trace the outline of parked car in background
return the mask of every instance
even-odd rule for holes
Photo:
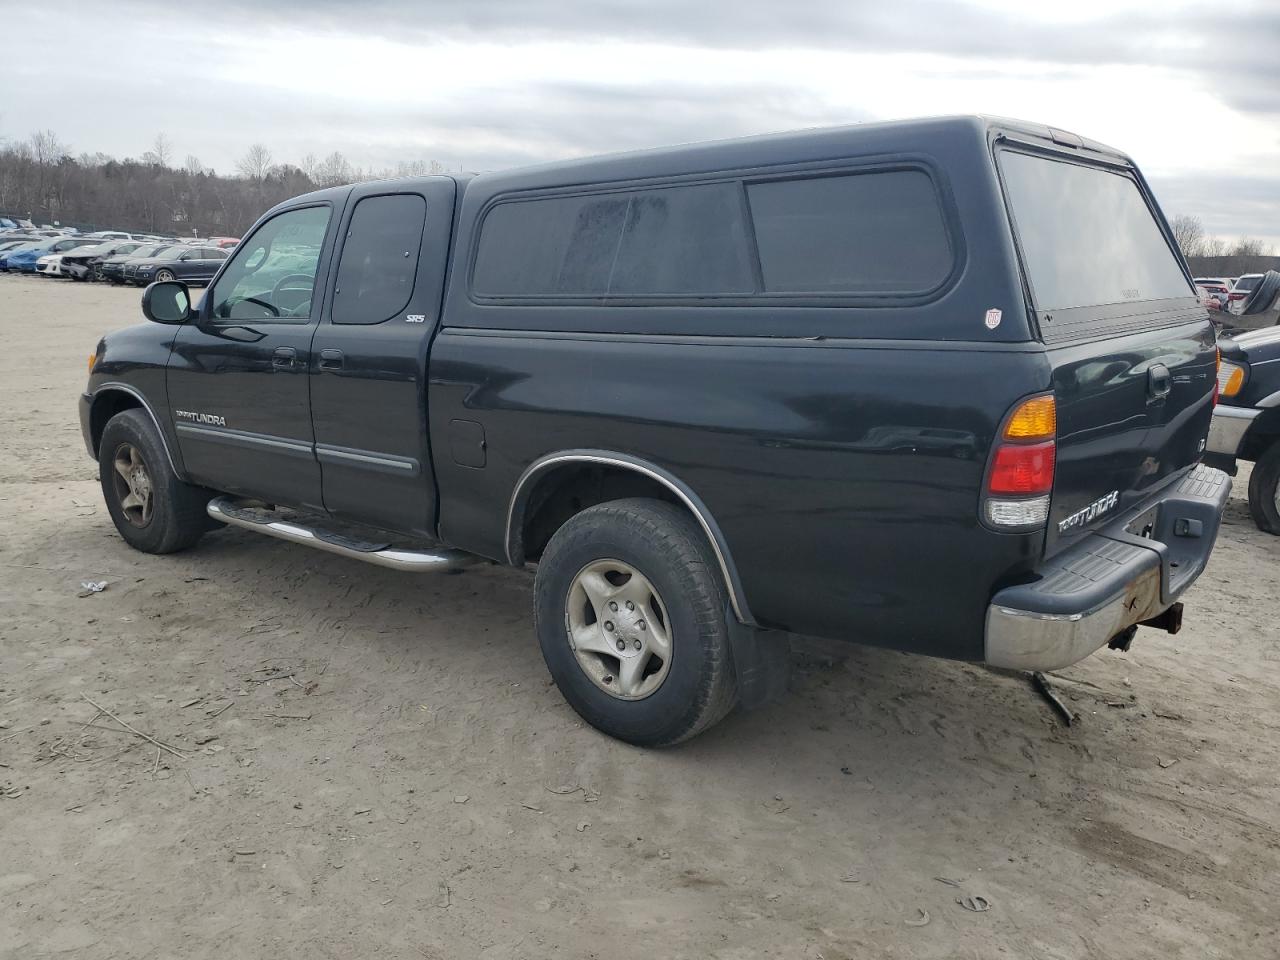
[[[10,257],[24,253],[29,250],[41,247],[46,241],[42,240],[33,240],[21,241],[9,249],[4,251],[0,251],[0,272],[6,272],[10,269],[9,264]]]
[[[1203,288],[1217,300],[1218,304],[1217,309],[1226,309],[1229,304],[1229,295],[1231,288],[1231,281],[1224,278],[1195,278],[1194,283]]]
[[[1267,326],[1220,340],[1221,362],[1218,375],[1219,396],[1207,442],[1205,462],[1235,474],[1238,460],[1253,462],[1248,492],[1250,514],[1260,530],[1280,536],[1280,326],[1275,325],[1280,318],[1280,274],[1272,271],[1254,288],[1262,294],[1246,304],[1246,317],[1261,316]]]
[[[239,242],[239,238],[229,237],[210,237],[204,242],[223,249],[230,249],[236,247]]]
[[[212,246],[175,246],[154,257],[126,265],[125,271],[127,279],[144,286],[154,281],[182,280],[191,284],[207,284],[228,256],[228,251]],[[131,265],[133,269],[132,277],[128,274]]]
[[[143,245],[139,240],[112,240],[96,245],[75,249],[63,254],[62,269],[64,274],[78,280],[94,279],[99,280],[103,279],[100,272],[101,262],[108,257],[119,254],[131,254]]]
[[[104,231],[95,231],[84,236],[103,240],[131,240],[136,239],[136,235],[127,232],[106,230]]]
[[[1201,283],[1195,283],[1195,289],[1201,303],[1211,314],[1211,318],[1216,323],[1220,322],[1219,317],[1213,315],[1222,313],[1225,309],[1223,302],[1213,293]]]
[[[51,277],[55,276],[60,277],[63,275],[61,266],[63,254],[47,254],[37,259],[36,264],[35,271],[38,275]]]
[[[105,258],[100,265],[100,271],[102,278],[114,283],[125,283],[124,270],[125,264],[133,259],[150,257],[162,252],[173,246],[171,242],[158,242],[143,245],[128,253],[118,254]]]
[[[1261,281],[1263,274],[1245,274],[1236,279],[1232,285],[1229,295],[1229,305],[1235,305],[1243,302]]]
[[[6,268],[11,271],[35,273],[37,261],[45,255],[63,252],[74,248],[93,244],[94,240],[77,237],[62,236],[44,240],[29,248],[13,252],[7,257]]]

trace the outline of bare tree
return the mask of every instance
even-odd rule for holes
[[[167,135],[160,131],[156,136],[151,149],[143,154],[143,162],[156,166],[167,168],[172,157],[172,144]]]
[[[352,169],[350,164],[341,152],[335,151],[326,157],[316,170],[313,179],[321,186],[334,186],[352,182],[354,178]]]
[[[1213,257],[1225,255],[1226,249],[1226,241],[1218,237],[1206,236],[1202,242],[1200,248],[1200,256]]]
[[[1271,247],[1263,241],[1245,236],[1239,239],[1230,249],[1229,253],[1233,256],[1253,257],[1266,256],[1271,253]]]
[[[30,145],[32,154],[37,164],[41,166],[50,166],[55,165],[68,153],[68,149],[52,130],[35,131],[30,138]]]
[[[185,157],[183,168],[189,176],[194,177],[211,172],[207,170],[197,156],[189,154]]]
[[[271,167],[272,156],[269,150],[263,145],[255,142],[237,162],[237,169],[244,178],[259,182],[264,180]]]
[[[1172,220],[1171,227],[1177,244],[1185,257],[1201,256],[1205,237],[1203,225],[1199,218],[1191,215],[1179,215]]]

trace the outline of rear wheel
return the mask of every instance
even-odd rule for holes
[[[132,409],[118,414],[106,424],[99,449],[100,481],[108,510],[119,533],[132,547],[147,553],[162,554],[174,552],[193,546],[210,526],[205,508],[211,496],[210,491],[181,482],[174,473],[154,425],[142,410]]]
[[[1280,440],[1271,445],[1255,463],[1251,474],[1248,491],[1250,512],[1255,523],[1262,531],[1280,536]]]
[[[736,687],[730,649],[723,584],[703,534],[687,513],[665,502],[632,498],[600,504],[575,515],[555,533],[538,563],[534,620],[545,662],[566,700],[589,723],[613,737],[642,746],[661,746],[690,738],[720,720],[736,703]]]

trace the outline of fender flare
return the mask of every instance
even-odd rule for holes
[[[122,392],[132,396],[137,400],[150,418],[157,432],[169,463],[174,475],[181,479],[185,476],[178,468],[169,445],[167,437],[151,405],[147,399],[137,388],[121,382],[109,381],[98,386],[91,395],[90,410],[100,396],[109,392]]]
[[[571,463],[603,465],[628,470],[647,477],[666,487],[693,514],[711,546],[726,586],[732,611],[738,621],[748,626],[756,625],[747,603],[738,573],[721,530],[706,505],[689,486],[665,469],[647,461],[626,454],[594,449],[575,449],[548,454],[530,463],[516,483],[509,502],[504,543],[507,560],[514,566],[523,561],[523,550],[520,541],[528,500],[539,478],[549,470]]]

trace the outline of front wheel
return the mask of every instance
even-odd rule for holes
[[[99,449],[100,482],[108,511],[119,533],[130,546],[147,553],[160,554],[175,552],[194,545],[211,526],[205,509],[211,495],[207,490],[184,483],[174,473],[154,425],[142,410],[132,409],[118,414],[106,424]]]
[[[1248,491],[1250,513],[1259,530],[1280,536],[1280,441],[1275,441],[1254,464],[1250,479]]]
[[[586,721],[608,735],[641,746],[663,746],[686,740],[722,719],[738,699],[726,617],[725,594],[719,571],[701,530],[687,513],[668,503],[645,499],[627,499],[596,505],[574,516],[555,533],[539,561],[535,585],[535,626],[546,665],[566,700]]]
[[[155,279],[156,282],[166,282],[174,280],[175,277],[171,270],[162,269],[156,272]]]

